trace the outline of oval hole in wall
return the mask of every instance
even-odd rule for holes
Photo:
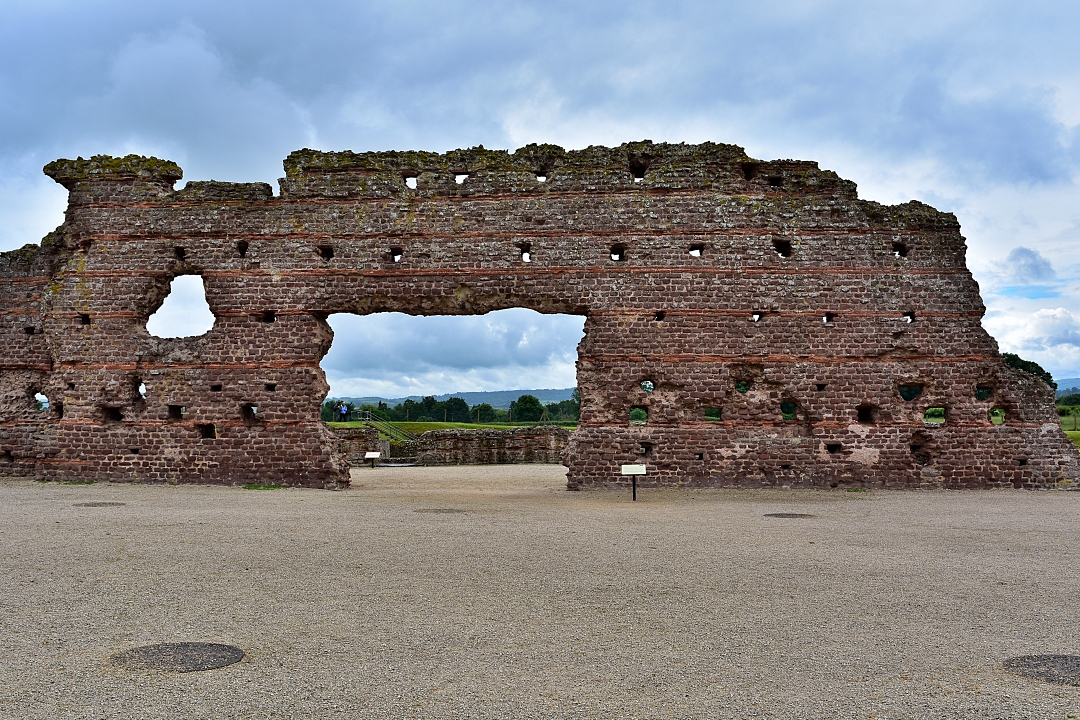
[[[170,290],[160,306],[147,320],[146,328],[150,335],[162,338],[178,338],[204,335],[213,327],[216,319],[206,300],[203,278],[198,275],[182,275],[173,279],[170,284]]]

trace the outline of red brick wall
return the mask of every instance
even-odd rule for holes
[[[523,463],[562,463],[567,449],[570,432],[565,428],[553,426],[537,426],[508,429],[445,430],[424,432],[418,442],[418,463],[425,465],[516,464]]]
[[[645,462],[645,483],[721,486],[1052,486],[1078,479],[1077,453],[1057,426],[1051,389],[1026,374],[1006,368],[980,321],[984,308],[965,261],[965,246],[956,218],[916,202],[890,207],[857,199],[854,185],[806,161],[757,162],[736,146],[635,144],[570,152],[553,146],[529,146],[511,154],[480,149],[436,153],[292,153],[277,198],[266,184],[193,183],[174,193],[179,167],[151,158],[99,158],[51,163],[45,171],[70,190],[67,221],[42,244],[0,257],[0,472],[54,477],[230,483],[265,482],[326,486],[347,484],[347,464],[318,414],[327,387],[319,362],[332,342],[329,313],[472,314],[515,306],[587,317],[577,365],[583,417],[567,453],[570,487],[621,483],[620,464]],[[200,273],[217,323],[206,335],[187,339],[155,339],[144,328],[176,275]],[[63,405],[63,416],[33,410],[33,390]],[[939,405],[948,408],[944,427],[923,427],[922,411]],[[922,396],[906,402],[896,386],[923,384]],[[629,423],[632,406],[648,407],[648,424]],[[1008,408],[1005,425],[990,424],[991,407]],[[872,406],[872,423],[859,423],[857,407]],[[795,403],[795,419],[783,420],[780,403]],[[259,406],[258,421],[243,418],[245,403]],[[188,408],[182,419],[169,419],[169,404]],[[202,438],[198,424],[214,424],[217,437]],[[705,408],[722,408],[720,421],[705,420]],[[992,388],[989,400],[976,400],[976,385]],[[624,261],[610,260],[613,245],[623,248]],[[417,175],[417,190],[406,188],[406,175]],[[533,262],[520,260],[527,244]]]
[[[370,462],[364,458],[367,452],[382,452],[381,460],[389,459],[389,441],[380,440],[378,431],[374,428],[361,427],[363,428],[331,428],[338,441],[337,450],[346,460],[351,467],[361,466]]]

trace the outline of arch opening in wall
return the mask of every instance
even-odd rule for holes
[[[321,365],[330,389],[323,403],[322,420],[338,422],[340,403],[346,402],[350,423],[365,413],[375,414],[414,434],[437,429],[510,429],[532,424],[564,425],[572,432],[580,415],[580,401],[574,391],[577,385],[577,348],[582,339],[585,317],[578,315],[539,312],[521,307],[467,315],[412,315],[386,311],[367,314],[335,313],[316,318],[327,324]],[[403,441],[391,438],[391,458],[409,453]],[[473,302],[472,296],[462,292],[460,302]],[[264,398],[268,410],[272,410],[273,400]]]
[[[798,404],[790,400],[785,400],[780,403],[781,418],[785,421],[792,421],[796,419],[798,408]]]
[[[913,401],[923,393],[923,385],[919,384],[904,384],[897,387],[898,392],[905,401]]]
[[[204,282],[202,276],[194,274],[176,276],[170,283],[168,292],[146,322],[147,332],[152,336],[162,338],[177,338],[194,337],[204,335],[213,328],[216,318],[207,303]]]

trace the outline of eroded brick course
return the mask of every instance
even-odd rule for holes
[[[854,184],[805,161],[758,162],[731,145],[667,145],[646,142],[577,151],[532,145],[512,153],[477,148],[446,153],[292,153],[277,197],[265,183],[194,182],[175,192],[176,164],[135,156],[52,162],[45,172],[70,190],[66,221],[40,245],[0,255],[0,473],[95,479],[336,486],[348,483],[348,463],[317,412],[328,388],[319,363],[333,340],[326,318],[332,313],[475,314],[514,306],[587,317],[577,365],[583,417],[566,453],[569,487],[621,483],[620,464],[645,462],[644,483],[714,486],[1061,486],[1078,479],[1077,453],[1057,425],[1051,389],[1033,377],[1006,367],[980,321],[985,308],[965,263],[965,244],[955,217],[916,202],[889,207],[857,199]],[[176,275],[201,274],[216,323],[204,337],[156,339],[144,327]],[[927,407],[946,407],[943,426],[922,422]],[[899,385],[923,385],[918,398],[904,400]],[[648,423],[631,423],[631,407],[647,408]],[[35,392],[49,396],[51,412],[35,410]],[[1007,410],[1003,426],[989,422],[994,407]]]
[[[455,429],[424,432],[418,440],[418,463],[425,465],[464,465],[487,464],[560,463],[564,461],[570,433],[566,428],[555,426],[533,426],[508,429]]]

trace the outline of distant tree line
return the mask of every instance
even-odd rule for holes
[[[350,415],[357,410],[364,410],[391,422],[447,422],[487,424],[548,421],[557,422],[577,422],[580,415],[580,392],[575,388],[570,399],[545,405],[533,395],[524,394],[511,403],[509,410],[495,409],[488,402],[470,406],[462,398],[452,397],[444,401],[438,401],[432,396],[428,396],[419,401],[409,399],[392,407],[383,402],[373,405],[368,404],[357,406],[350,402],[346,402]],[[321,416],[324,421],[339,421],[341,416],[338,409],[342,401],[328,400],[322,404]]]

